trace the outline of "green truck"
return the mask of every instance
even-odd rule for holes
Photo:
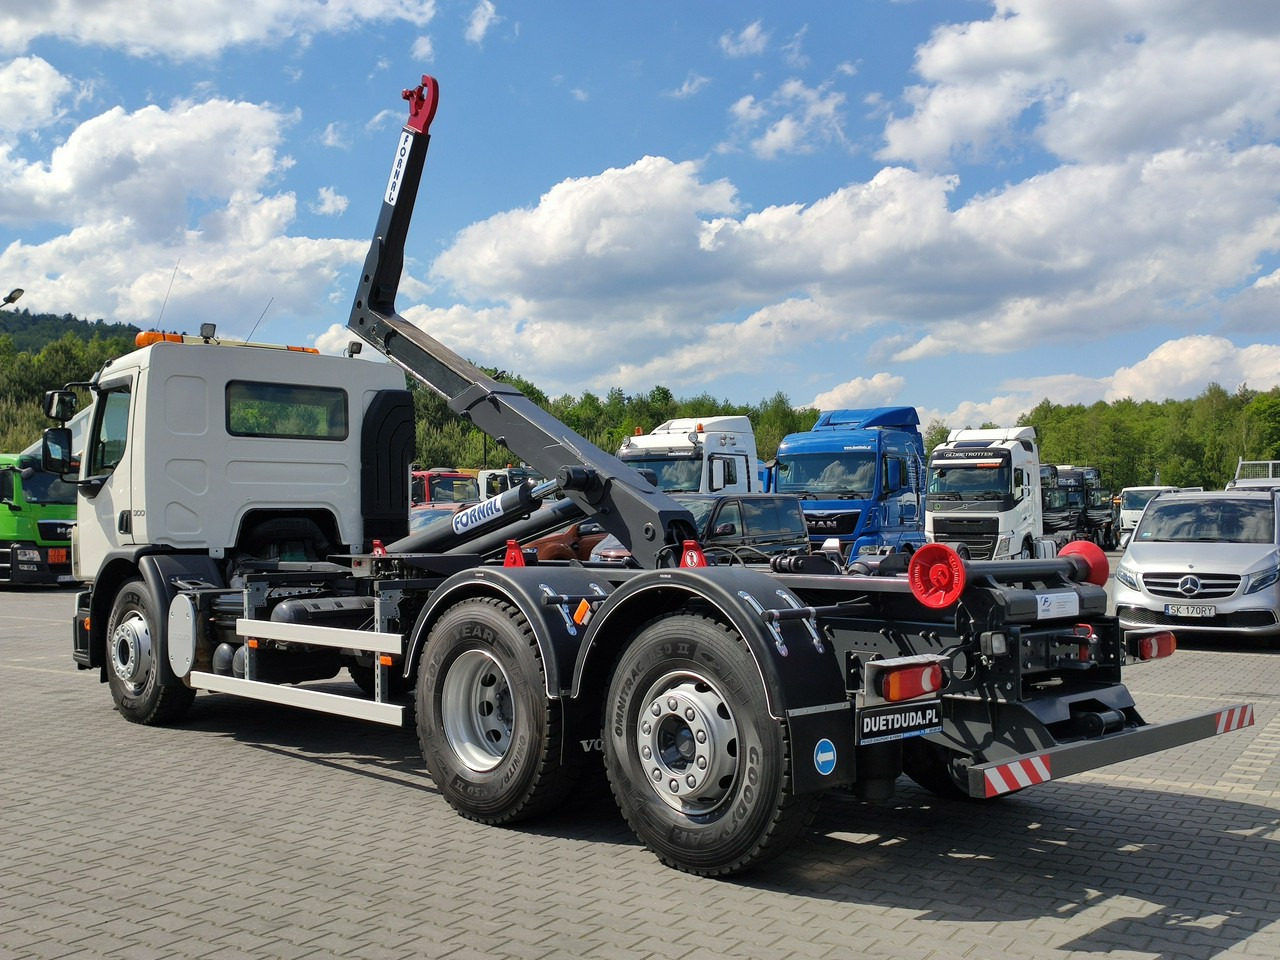
[[[73,484],[41,469],[39,454],[0,454],[0,584],[53,584],[73,582],[70,558],[71,531],[76,515],[76,490]]]

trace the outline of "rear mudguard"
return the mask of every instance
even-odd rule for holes
[[[581,698],[606,688],[612,664],[630,639],[655,617],[678,610],[699,612],[725,623],[741,636],[759,671],[768,700],[764,707],[774,719],[787,722],[793,759],[794,790],[801,793],[852,781],[855,773],[853,720],[840,663],[832,646],[812,620],[791,620],[766,625],[760,611],[806,605],[769,574],[737,565],[643,572],[622,584],[595,611],[574,669],[573,696]]]
[[[852,782],[854,774],[854,737],[852,716],[839,662],[831,646],[809,621],[794,620],[766,626],[759,610],[803,604],[771,576],[737,566],[664,571],[642,571],[615,587],[616,580],[588,567],[547,565],[526,567],[482,567],[459,572],[435,590],[416,622],[405,660],[405,676],[412,676],[432,626],[447,609],[470,597],[498,597],[512,604],[531,625],[545,670],[548,697],[564,701],[569,743],[598,745],[603,698],[615,658],[640,628],[665,612],[694,608],[722,621],[740,634],[762,677],[770,716],[787,722],[795,762],[793,774],[796,793]],[[589,613],[582,625],[573,616],[585,599]]]

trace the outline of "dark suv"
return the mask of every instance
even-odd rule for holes
[[[809,535],[799,497],[774,494],[673,494],[674,498],[693,513],[701,545],[710,560],[722,562],[737,560],[749,562],[763,560],[776,554],[810,552]],[[608,536],[591,550],[591,560],[623,560],[631,555],[616,537]]]

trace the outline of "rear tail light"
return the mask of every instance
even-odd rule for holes
[[[877,692],[887,702],[898,702],[937,692],[942,688],[944,676],[941,666],[937,663],[911,665],[885,670],[876,676]]]
[[[1162,658],[1172,655],[1176,650],[1176,636],[1170,632],[1163,632],[1144,636],[1139,640],[1137,653],[1140,660],[1149,660]]]

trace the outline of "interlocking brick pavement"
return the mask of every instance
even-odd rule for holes
[[[0,959],[69,957],[321,960],[325,958],[620,958],[796,960],[855,957],[936,958],[1272,958],[1280,953],[1280,653],[1242,644],[1196,642],[1166,662],[1132,668],[1126,676],[1147,719],[1162,721],[1247,697],[1256,704],[1256,727],[977,805],[938,800],[903,780],[894,802],[866,805],[843,793],[829,796],[809,838],[771,868],[727,881],[703,880],[664,868],[635,841],[608,800],[586,799],[536,823],[504,830],[456,817],[426,777],[412,734],[204,693],[178,728],[143,728],[120,719],[95,674],[76,671],[69,655],[70,592],[0,592],[0,761],[4,840],[0,847]]]

